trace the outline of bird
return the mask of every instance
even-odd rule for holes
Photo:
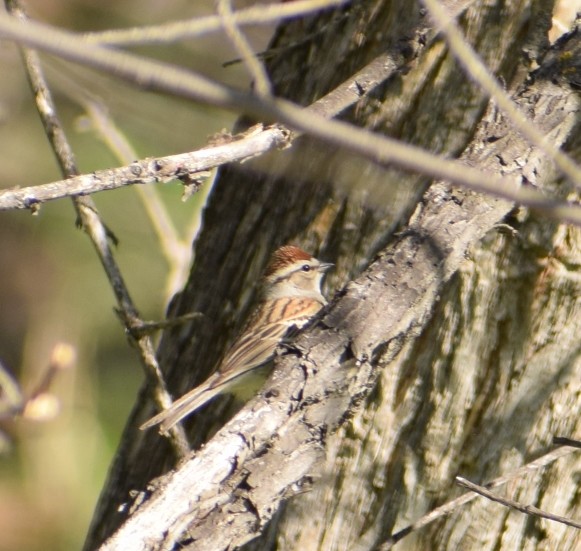
[[[322,278],[333,264],[320,261],[297,246],[286,245],[277,249],[272,255],[263,276],[261,284],[261,300],[238,337],[227,351],[213,373],[202,383],[178,399],[167,409],[162,411],[141,425],[140,429],[145,430],[157,425],[161,434],[167,433],[173,426],[220,394],[231,393],[247,398],[249,386],[253,391],[264,379],[260,372],[273,358],[277,347],[292,328],[299,329],[309,322],[327,303],[321,291]]]

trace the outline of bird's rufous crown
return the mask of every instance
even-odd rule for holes
[[[301,249],[293,245],[287,245],[279,248],[272,255],[270,261],[264,275],[267,277],[275,273],[281,269],[298,261],[305,260],[311,260],[312,256]]]

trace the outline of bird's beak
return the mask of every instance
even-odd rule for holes
[[[319,265],[319,269],[321,272],[325,272],[335,266],[333,263],[324,263],[324,262]]]

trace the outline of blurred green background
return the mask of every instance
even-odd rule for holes
[[[0,454],[0,551],[24,551],[80,548],[109,463],[143,377],[139,363],[114,312],[114,297],[88,237],[75,227],[75,214],[69,199],[44,205],[36,217],[27,212],[0,212],[0,361],[20,383],[24,392],[33,390],[46,372],[54,345],[63,341],[75,347],[77,358],[73,368],[58,374],[50,389],[60,405],[57,416],[39,421],[24,418],[0,421],[0,431],[8,436],[8,444]],[[209,135],[232,127],[234,115],[164,96],[140,91],[101,74],[43,55],[44,66],[61,116],[82,172],[123,165],[88,125],[84,108],[78,100],[87,95],[107,106],[110,117],[130,142],[138,157],[161,156],[193,150],[206,144]],[[15,45],[0,40],[0,188],[23,187],[61,179],[59,172],[40,123]],[[93,196],[104,220],[120,241],[115,252],[133,299],[144,320],[161,319],[172,289],[170,268],[135,189],[127,188]],[[30,0],[26,5],[32,18],[75,31],[92,31],[159,23],[215,13],[213,1],[147,0],[116,2],[81,0]],[[250,83],[246,72],[239,64],[224,69],[221,64],[237,56],[221,33],[170,45],[135,47],[132,51],[184,66],[242,89]],[[183,203],[181,185],[174,183],[155,186],[185,246],[180,262],[184,270],[191,264],[190,249],[205,193],[198,194]],[[273,29],[253,28],[247,30],[256,49],[264,49]]]

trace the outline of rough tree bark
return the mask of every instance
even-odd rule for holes
[[[421,178],[395,173],[305,139],[291,150],[221,171],[204,215],[204,226],[195,248],[196,260],[186,289],[172,302],[171,313],[204,312],[206,321],[166,332],[158,351],[176,397],[205,378],[244,320],[254,298],[255,282],[273,248],[291,240],[338,265],[329,283],[333,290],[356,278],[335,300],[326,314],[277,363],[277,372],[262,394],[173,476],[163,478],[130,520],[126,522],[130,490],[145,490],[148,481],[176,463],[166,442],[154,432],[140,433],[136,427],[153,412],[145,387],[126,428],[85,547],[95,549],[120,526],[135,543],[140,530],[159,521],[161,528],[135,549],[172,548],[172,538],[180,536],[185,549],[225,549],[244,545],[248,549],[375,549],[393,532],[460,492],[452,482],[457,473],[480,482],[507,472],[548,448],[553,434],[576,435],[580,388],[577,334],[579,230],[553,223],[507,203],[434,182],[423,194]],[[268,68],[277,93],[307,106],[387,50],[402,71],[344,117],[376,131],[387,133],[492,172],[506,174],[565,198],[572,196],[572,188],[558,179],[543,153],[527,145],[466,78],[442,42],[429,33],[429,22],[416,2],[374,0],[306,20],[297,20],[279,30]],[[579,157],[578,94],[560,74],[579,79],[578,67],[557,65],[571,58],[576,37],[547,58],[534,79],[527,79],[530,60],[543,61],[552,2],[522,0],[468,4],[460,19],[465,34],[495,74],[503,78],[524,112],[557,144]],[[396,549],[571,549],[581,543],[577,530],[511,513],[496,504],[477,501],[449,517],[402,540]],[[513,497],[562,515],[579,516],[576,456],[569,456],[548,469],[527,476],[507,491]],[[222,398],[187,422],[195,449],[217,431],[237,406]],[[171,518],[177,493],[199,490],[213,465],[220,470],[220,483],[185,497],[186,512]],[[130,549],[112,538],[106,549]],[[449,7],[461,11],[465,3],[449,1]]]

